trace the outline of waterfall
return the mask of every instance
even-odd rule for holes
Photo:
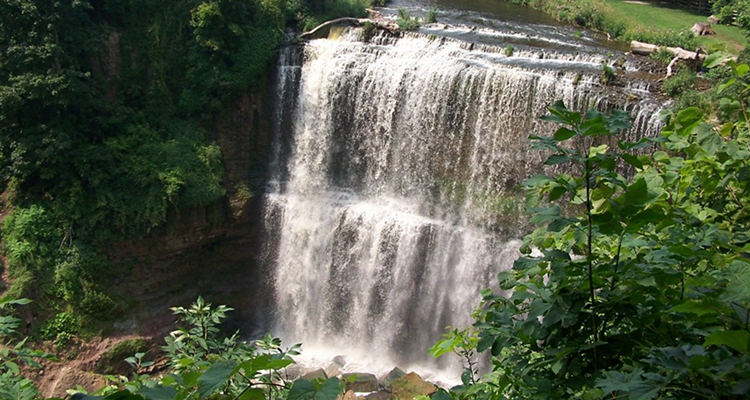
[[[511,56],[497,46],[481,45],[423,33],[409,33],[400,38],[384,36],[365,37],[361,29],[350,29],[335,39],[315,40],[282,53],[279,69],[279,106],[272,183],[266,196],[266,223],[269,228],[268,261],[274,265],[275,333],[307,348],[326,347],[331,357],[340,354],[376,358],[394,366],[428,362],[427,349],[439,339],[447,326],[462,327],[471,323],[470,314],[478,304],[480,289],[492,287],[497,272],[510,268],[517,254],[526,219],[516,187],[542,165],[543,157],[529,148],[529,134],[550,135],[557,126],[540,120],[548,105],[561,98],[570,109],[626,107],[634,116],[634,128],[625,135],[632,138],[656,134],[659,104],[638,84],[612,89],[599,84],[604,58],[601,54],[520,47]]]

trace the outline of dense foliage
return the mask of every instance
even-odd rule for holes
[[[224,194],[220,149],[205,137],[210,116],[224,100],[262,81],[285,22],[278,5],[249,2],[152,1],[56,2],[26,0],[1,3],[0,20],[0,172],[12,212],[3,225],[4,250],[15,285],[9,294],[39,296],[36,291],[55,282],[53,298],[63,298],[83,313],[102,319],[113,312],[113,303],[93,279],[107,270],[106,261],[98,247],[109,240],[143,234],[164,221],[169,209],[210,204]]]
[[[742,28],[746,32],[750,33],[750,1],[746,0],[715,0],[712,5],[712,11],[722,24],[735,24]]]
[[[455,398],[595,398],[640,399],[663,398],[746,398],[750,392],[750,158],[750,134],[745,105],[750,86],[745,80],[750,67],[729,62],[733,77],[724,83],[723,123],[711,122],[697,107],[666,114],[661,136],[630,143],[610,139],[630,125],[628,115],[616,111],[609,115],[590,110],[585,116],[566,109],[561,101],[550,107],[546,120],[564,125],[551,137],[532,137],[534,147],[550,153],[546,165],[566,165],[568,173],[534,176],[523,184],[532,221],[542,225],[526,238],[522,256],[511,270],[498,275],[500,288],[508,293],[505,297],[485,290],[482,307],[474,314],[477,321],[471,329],[452,333],[432,350],[435,355],[458,349],[466,356],[466,347],[492,353],[493,370],[475,383],[475,369],[467,370],[464,386],[451,393]],[[620,174],[623,164],[635,171],[631,174]],[[709,67],[719,63],[719,55],[708,59]],[[656,145],[649,154],[641,149]]]
[[[212,204],[225,195],[221,149],[207,137],[217,117],[229,101],[245,92],[262,90],[287,24],[302,23],[319,15],[361,14],[366,3],[346,1],[229,0],[80,0],[65,2],[42,0],[0,1],[0,187],[3,193],[3,209],[10,212],[3,224],[3,250],[13,284],[8,294],[11,298],[28,297],[40,299],[45,309],[61,314],[70,306],[75,315],[100,320],[118,314],[118,302],[104,283],[113,272],[102,249],[110,242],[141,236],[165,222],[171,210]]]

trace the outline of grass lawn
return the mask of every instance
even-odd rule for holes
[[[684,31],[688,32],[695,22],[706,22],[706,16],[689,11],[669,7],[667,3],[656,1],[639,1],[605,0],[608,9],[604,12],[614,18],[623,21],[629,31],[650,31],[655,27],[677,31]],[[742,30],[733,26],[711,25],[717,35],[698,37],[698,44],[710,50],[719,50],[726,42],[726,50],[735,53],[741,51],[748,43]]]

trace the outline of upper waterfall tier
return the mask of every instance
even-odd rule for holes
[[[300,194],[317,194],[334,188],[350,190],[364,196],[384,195],[411,199],[420,205],[420,214],[456,221],[468,218],[479,224],[494,225],[492,209],[502,197],[512,194],[521,181],[540,168],[542,155],[528,149],[529,134],[551,134],[555,126],[539,120],[547,106],[560,99],[573,109],[621,107],[631,111],[635,121],[634,127],[626,136],[655,135],[661,103],[653,100],[637,81],[621,87],[601,85],[602,64],[608,58],[599,54],[541,51],[537,49],[520,50],[508,55],[498,46],[478,45],[423,33],[408,33],[399,39],[383,35],[365,38],[362,30],[351,30],[334,40],[315,40],[305,45],[298,94],[284,93],[281,98],[295,97],[294,107],[279,119],[293,121],[281,135],[290,156],[277,162],[280,168],[276,179],[286,182],[284,191]],[[293,73],[282,78],[284,90],[297,85],[285,81],[300,79],[299,71],[286,65],[280,71]]]

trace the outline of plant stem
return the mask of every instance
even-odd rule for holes
[[[585,169],[586,200],[587,222],[588,226],[587,239],[587,257],[588,271],[589,291],[591,304],[592,320],[592,327],[595,343],[599,341],[596,311],[594,283],[593,278],[593,262],[592,258],[593,232],[591,190],[591,168],[589,154],[586,154]],[[596,345],[593,349],[593,354],[594,370],[598,371],[597,361],[598,357]]]

